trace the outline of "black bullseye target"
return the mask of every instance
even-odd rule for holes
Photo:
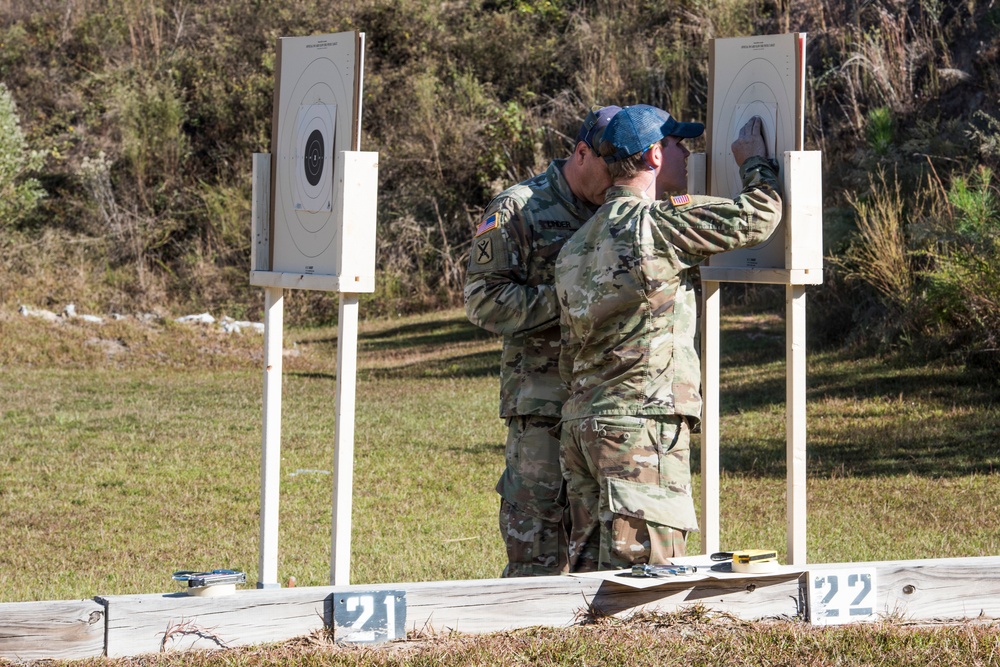
[[[324,139],[322,134],[318,129],[314,129],[307,138],[303,163],[305,177],[308,183],[313,186],[317,186],[323,176],[325,163],[324,156]]]

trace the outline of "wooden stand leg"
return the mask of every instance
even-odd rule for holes
[[[701,464],[702,486],[701,517],[701,541],[702,553],[710,554],[720,550],[720,462],[719,458],[720,436],[719,411],[720,367],[719,345],[720,339],[720,282],[703,281],[702,369],[703,412],[701,430]]]
[[[277,577],[278,515],[280,484],[281,387],[282,369],[283,313],[283,289],[268,286],[265,290],[265,351],[264,372],[261,499],[258,577],[257,588],[280,588]]]
[[[805,285],[787,285],[786,290],[786,455],[787,481],[786,493],[787,509],[787,547],[788,565],[803,565],[807,563],[806,556],[806,318]]]
[[[349,585],[351,544],[354,432],[355,425],[356,363],[358,316],[358,293],[341,293],[339,308],[336,407],[332,535],[330,584],[336,586]]]

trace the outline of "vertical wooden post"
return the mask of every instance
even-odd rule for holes
[[[262,469],[258,579],[257,588],[280,588],[277,577],[278,513],[280,482],[281,387],[282,375],[283,308],[283,289],[279,287],[265,287],[265,346],[263,401]]]
[[[251,272],[260,271],[269,271],[271,262],[270,251],[270,189],[271,157],[269,153],[254,153],[252,164],[252,195],[251,216],[252,220],[251,259]]]
[[[336,586],[349,585],[350,569],[354,443],[358,324],[358,294],[345,292],[340,295],[338,327],[337,383],[336,393],[334,470],[330,584]]]
[[[702,377],[703,408],[701,430],[701,464],[702,486],[701,513],[701,543],[702,553],[710,554],[720,550],[720,407],[720,283],[716,281],[702,281],[703,300],[702,345],[703,350]]]
[[[786,285],[786,475],[787,549],[788,563],[792,565],[806,565],[806,316],[805,285]]]

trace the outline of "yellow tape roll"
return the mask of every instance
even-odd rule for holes
[[[732,566],[733,572],[751,574],[764,574],[774,572],[780,568],[780,564],[775,560],[750,561],[745,563],[734,560]]]

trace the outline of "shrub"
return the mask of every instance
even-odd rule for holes
[[[133,177],[138,196],[148,210],[153,210],[164,204],[156,198],[181,185],[184,177],[183,170],[188,154],[188,142],[183,130],[186,114],[184,105],[173,82],[168,78],[149,77],[141,76],[136,80],[120,87],[116,95],[122,143],[122,154]]]
[[[895,125],[891,110],[887,107],[878,107],[869,111],[867,115],[866,135],[869,148],[877,155],[883,156],[888,153],[895,140]]]
[[[880,170],[876,178],[871,179],[871,194],[866,198],[847,196],[857,215],[858,236],[845,255],[846,263],[850,268],[850,277],[865,282],[876,290],[887,303],[897,308],[903,308],[910,299],[913,291],[913,277],[904,231],[904,205],[899,180],[894,178],[891,186],[887,183],[885,172]]]
[[[973,173],[971,177],[957,176],[953,179],[948,196],[949,203],[957,210],[956,223],[956,231],[973,245],[977,245],[995,234],[998,209],[996,200],[991,185],[993,174],[991,169],[985,166],[980,166]]]
[[[1000,211],[992,169],[977,165],[967,174],[954,175],[947,189],[929,178],[914,197],[905,197],[898,178],[887,179],[883,169],[870,182],[870,194],[849,198],[856,215],[857,232],[842,258],[833,261],[854,289],[841,298],[853,301],[854,341],[874,342],[890,347],[902,342],[912,344],[912,349],[923,354],[953,353],[961,357],[980,351],[996,351],[1000,346]],[[843,310],[844,304],[826,303],[827,311]]]
[[[338,3],[241,0],[186,2],[9,2],[0,24],[0,79],[16,92],[24,131],[0,132],[3,188],[15,182],[21,197],[0,192],[0,231],[16,223],[18,235],[0,235],[0,267],[17,265],[25,298],[44,303],[53,267],[27,264],[14,246],[51,243],[44,257],[79,256],[91,297],[127,310],[150,304],[197,309],[246,301],[250,156],[269,149],[276,38],[359,29],[367,34],[361,149],[381,152],[378,215],[378,292],[365,307],[368,312],[406,312],[460,302],[471,232],[483,208],[497,191],[542,169],[550,158],[565,156],[585,109],[594,104],[655,103],[684,120],[707,121],[709,39],[800,30],[808,33],[806,147],[824,151],[825,209],[848,212],[825,224],[832,269],[822,297],[838,337],[898,335],[898,322],[936,336],[957,325],[922,310],[944,305],[949,288],[973,284],[973,252],[989,255],[991,190],[982,185],[1000,171],[1000,125],[992,108],[1000,90],[998,11],[987,1],[899,0],[748,3],[737,0],[574,2],[566,0],[483,0],[466,4],[428,0],[344,0]],[[318,322],[336,313],[336,296],[302,295],[289,302],[287,317]],[[867,256],[859,247],[864,234],[903,249],[897,258]],[[888,190],[864,196],[878,167],[897,178]],[[29,216],[23,204],[40,194],[39,182],[49,195]],[[25,144],[46,151],[44,168]],[[865,217],[870,229],[855,235],[857,218]],[[970,167],[972,159],[993,170],[988,176]],[[883,226],[897,207],[898,230]],[[63,241],[74,250],[54,252]]]
[[[927,288],[925,297],[936,323],[949,344],[961,350],[976,349],[996,349],[1000,344],[1000,206],[997,201],[992,170],[981,165],[969,175],[954,177],[946,198],[953,210],[951,217],[954,229],[948,240],[939,244],[932,256],[931,268],[924,272]]]
[[[38,202],[46,194],[37,180],[28,174],[40,169],[45,161],[42,152],[30,150],[20,126],[20,121],[15,103],[5,84],[0,81],[0,229],[15,225],[28,213],[35,208]]]

